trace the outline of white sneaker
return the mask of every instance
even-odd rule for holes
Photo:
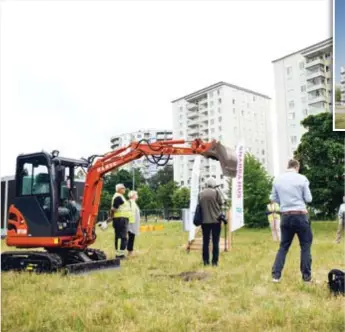
[[[277,283],[281,282],[280,281],[280,279],[273,278],[272,281],[272,282]]]

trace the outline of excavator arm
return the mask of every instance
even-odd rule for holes
[[[77,248],[84,249],[96,240],[95,227],[99,207],[104,175],[130,162],[145,156],[148,160],[151,156],[154,163],[158,164],[163,156],[184,155],[199,155],[219,161],[224,175],[232,177],[236,177],[237,159],[233,152],[215,140],[211,142],[203,142],[200,138],[188,143],[183,140],[179,140],[161,141],[150,143],[146,140],[131,143],[129,146],[110,152],[102,156],[93,156],[89,160],[91,165],[88,170],[86,177],[80,220],[76,235],[72,240],[63,244],[64,247]],[[188,146],[176,146],[179,144],[184,144]],[[94,162],[96,157],[99,158]]]

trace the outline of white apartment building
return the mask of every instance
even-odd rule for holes
[[[271,144],[270,99],[269,97],[256,92],[223,82],[220,82],[172,101],[173,121],[173,131],[175,139],[191,140],[198,138],[208,141],[215,139],[227,146],[234,149],[239,142],[243,140],[247,151],[253,154],[263,164],[271,175],[273,171]],[[195,156],[174,156],[174,179],[180,186],[189,186],[191,182],[192,167]],[[208,159],[202,157],[201,175],[201,188],[208,177],[213,176],[226,194],[228,189],[227,179],[223,178],[219,162]]]
[[[323,112],[332,112],[332,106],[333,87],[332,76],[332,38],[326,40],[273,61],[275,86],[275,107],[278,137],[279,163],[279,172],[285,171],[287,165],[288,159],[292,158],[294,152],[297,148],[300,142],[302,136],[307,130],[299,123],[309,115],[314,115]]]
[[[132,142],[135,141],[139,142],[140,140],[145,139],[150,142],[157,141],[170,140],[173,138],[171,130],[163,129],[143,129],[138,131],[129,133],[122,134],[115,136],[111,138],[111,149],[116,149],[127,146]],[[127,171],[132,172],[133,168],[140,169],[144,177],[148,178],[156,174],[160,167],[156,165],[151,163],[144,157],[140,159],[133,162],[123,166],[122,169],[126,169]],[[162,164],[164,163],[167,157],[164,156],[159,163]],[[172,166],[173,162],[171,158],[166,164]],[[144,141],[143,144],[147,144]]]
[[[344,105],[345,105],[345,67],[343,66],[341,66],[341,79],[340,83],[341,89],[341,104]]]

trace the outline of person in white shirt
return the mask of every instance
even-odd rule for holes
[[[340,206],[338,213],[338,217],[339,221],[338,227],[336,235],[336,243],[340,243],[341,238],[344,233],[345,214],[345,195],[343,198],[343,202]]]
[[[134,243],[135,237],[139,234],[140,222],[140,210],[137,204],[136,205],[136,201],[138,198],[138,193],[135,191],[130,191],[128,195],[129,201],[131,208],[131,215],[129,219],[128,232],[128,242],[127,246],[128,256],[132,256],[133,255]]]

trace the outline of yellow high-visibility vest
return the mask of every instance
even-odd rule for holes
[[[267,207],[269,212],[273,212],[272,213],[268,215],[268,219],[270,223],[271,222],[274,220],[280,220],[280,214],[274,212],[278,212],[280,211],[280,207],[278,203],[274,203],[272,204],[268,204]]]
[[[116,193],[115,193],[112,199],[112,203],[111,208],[113,207],[114,201],[116,198],[117,197],[121,197],[124,202],[124,203],[120,205],[118,209],[115,210],[113,217],[116,218],[127,218],[129,219],[131,215],[131,208],[129,203],[122,194]]]

